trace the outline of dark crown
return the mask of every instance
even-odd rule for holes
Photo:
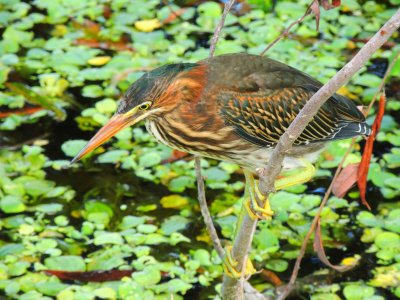
[[[160,67],[146,73],[130,86],[124,95],[118,107],[117,113],[123,114],[145,101],[153,101],[158,98],[160,94],[164,91],[176,76],[183,71],[189,70],[198,64],[186,63],[180,63],[178,64],[171,64]]]

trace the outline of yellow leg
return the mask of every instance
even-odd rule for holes
[[[244,173],[246,178],[246,186],[248,190],[248,198],[244,204],[247,211],[250,217],[254,220],[256,219],[269,220],[272,218],[273,212],[270,207],[269,200],[264,197],[259,190],[258,185],[258,181],[254,179],[253,175],[249,172],[245,171]],[[279,179],[275,181],[275,189],[279,190],[295,185],[307,182],[312,178],[315,173],[315,169],[313,165],[303,159],[304,167],[298,169],[293,171],[284,172],[284,177]],[[259,203],[264,203],[263,207],[260,206]]]
[[[275,181],[275,189],[277,190],[281,190],[295,185],[300,184],[307,182],[311,180],[315,173],[315,168],[312,164],[305,160],[302,160],[304,164],[304,167],[291,171],[289,171],[283,172],[284,177],[279,179]]]
[[[225,274],[233,278],[238,279],[242,277],[246,278],[246,277],[250,276],[256,272],[256,271],[250,259],[247,259],[246,265],[243,271],[238,271],[236,268],[238,262],[233,259],[232,254],[232,246],[229,246],[225,248],[225,252],[226,254],[224,259],[223,266]]]

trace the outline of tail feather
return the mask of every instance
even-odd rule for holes
[[[342,126],[332,139],[344,139],[353,137],[361,135],[366,136],[370,136],[372,132],[371,127],[366,123],[365,122],[361,123],[356,122],[346,123],[343,127]]]

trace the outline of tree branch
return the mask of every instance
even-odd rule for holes
[[[351,150],[354,146],[356,138],[353,138],[351,143],[338,166],[332,181],[326,193],[325,194],[318,211],[314,218],[309,230],[302,244],[301,250],[299,255],[296,260],[290,280],[288,284],[276,300],[281,300],[285,299],[289,295],[290,295],[294,288],[301,262],[305,254],[307,244],[311,236],[314,231],[321,214],[322,210],[326,203],[333,189],[333,185],[334,185],[343,167],[343,165],[346,159],[351,152]],[[391,71],[393,67],[400,55],[400,50],[395,56],[392,62],[388,67],[375,95],[369,105],[365,115],[368,115],[379,94],[380,94]]]
[[[203,178],[201,172],[201,161],[200,157],[196,155],[195,158],[195,166],[197,182],[198,192],[198,199],[201,211],[205,224],[210,235],[215,249],[222,260],[224,259],[225,253],[224,249],[223,249],[217,233],[213,223],[212,218],[208,209],[205,195],[205,191]],[[229,12],[235,1],[236,0],[231,0],[225,4],[224,10],[218,25],[214,32],[213,37],[211,41],[209,57],[213,57],[215,51],[216,43],[217,43],[227,15]]]
[[[259,169],[258,172],[260,176],[260,190],[267,198],[271,192],[274,192],[274,183],[281,170],[283,160],[285,155],[291,148],[294,142],[299,136],[318,111],[321,106],[343,85],[348,82],[351,78],[390,37],[400,25],[400,8],[393,16],[374,36],[335,76],[316,93],[312,96],[286,131],[281,137],[271,156],[266,169]],[[241,270],[245,264],[246,259],[250,249],[256,227],[257,221],[252,220],[248,215],[244,215],[242,222],[242,227],[240,228],[232,250],[233,258],[238,262],[237,269]],[[238,299],[239,295],[234,291],[240,290],[243,284],[243,279],[238,280],[224,276],[223,286],[227,288],[226,294],[228,299]]]
[[[400,26],[400,8],[385,25],[372,37],[368,43],[364,45],[356,55],[327,83],[312,96],[280,139],[270,158],[269,162],[265,170],[260,170],[261,177],[260,180],[260,189],[266,197],[269,193],[274,191],[274,183],[281,170],[283,160],[285,155],[291,148],[294,142],[300,135],[309,122],[311,121],[321,107],[338,89],[349,81],[352,76],[361,69],[361,68],[370,58],[390,37]]]

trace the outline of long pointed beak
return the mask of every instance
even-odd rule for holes
[[[120,114],[115,114],[96,134],[86,145],[72,160],[70,164],[72,164],[76,162],[89,153],[104,143],[120,131],[130,125],[135,123],[134,119],[129,116],[124,115]]]

